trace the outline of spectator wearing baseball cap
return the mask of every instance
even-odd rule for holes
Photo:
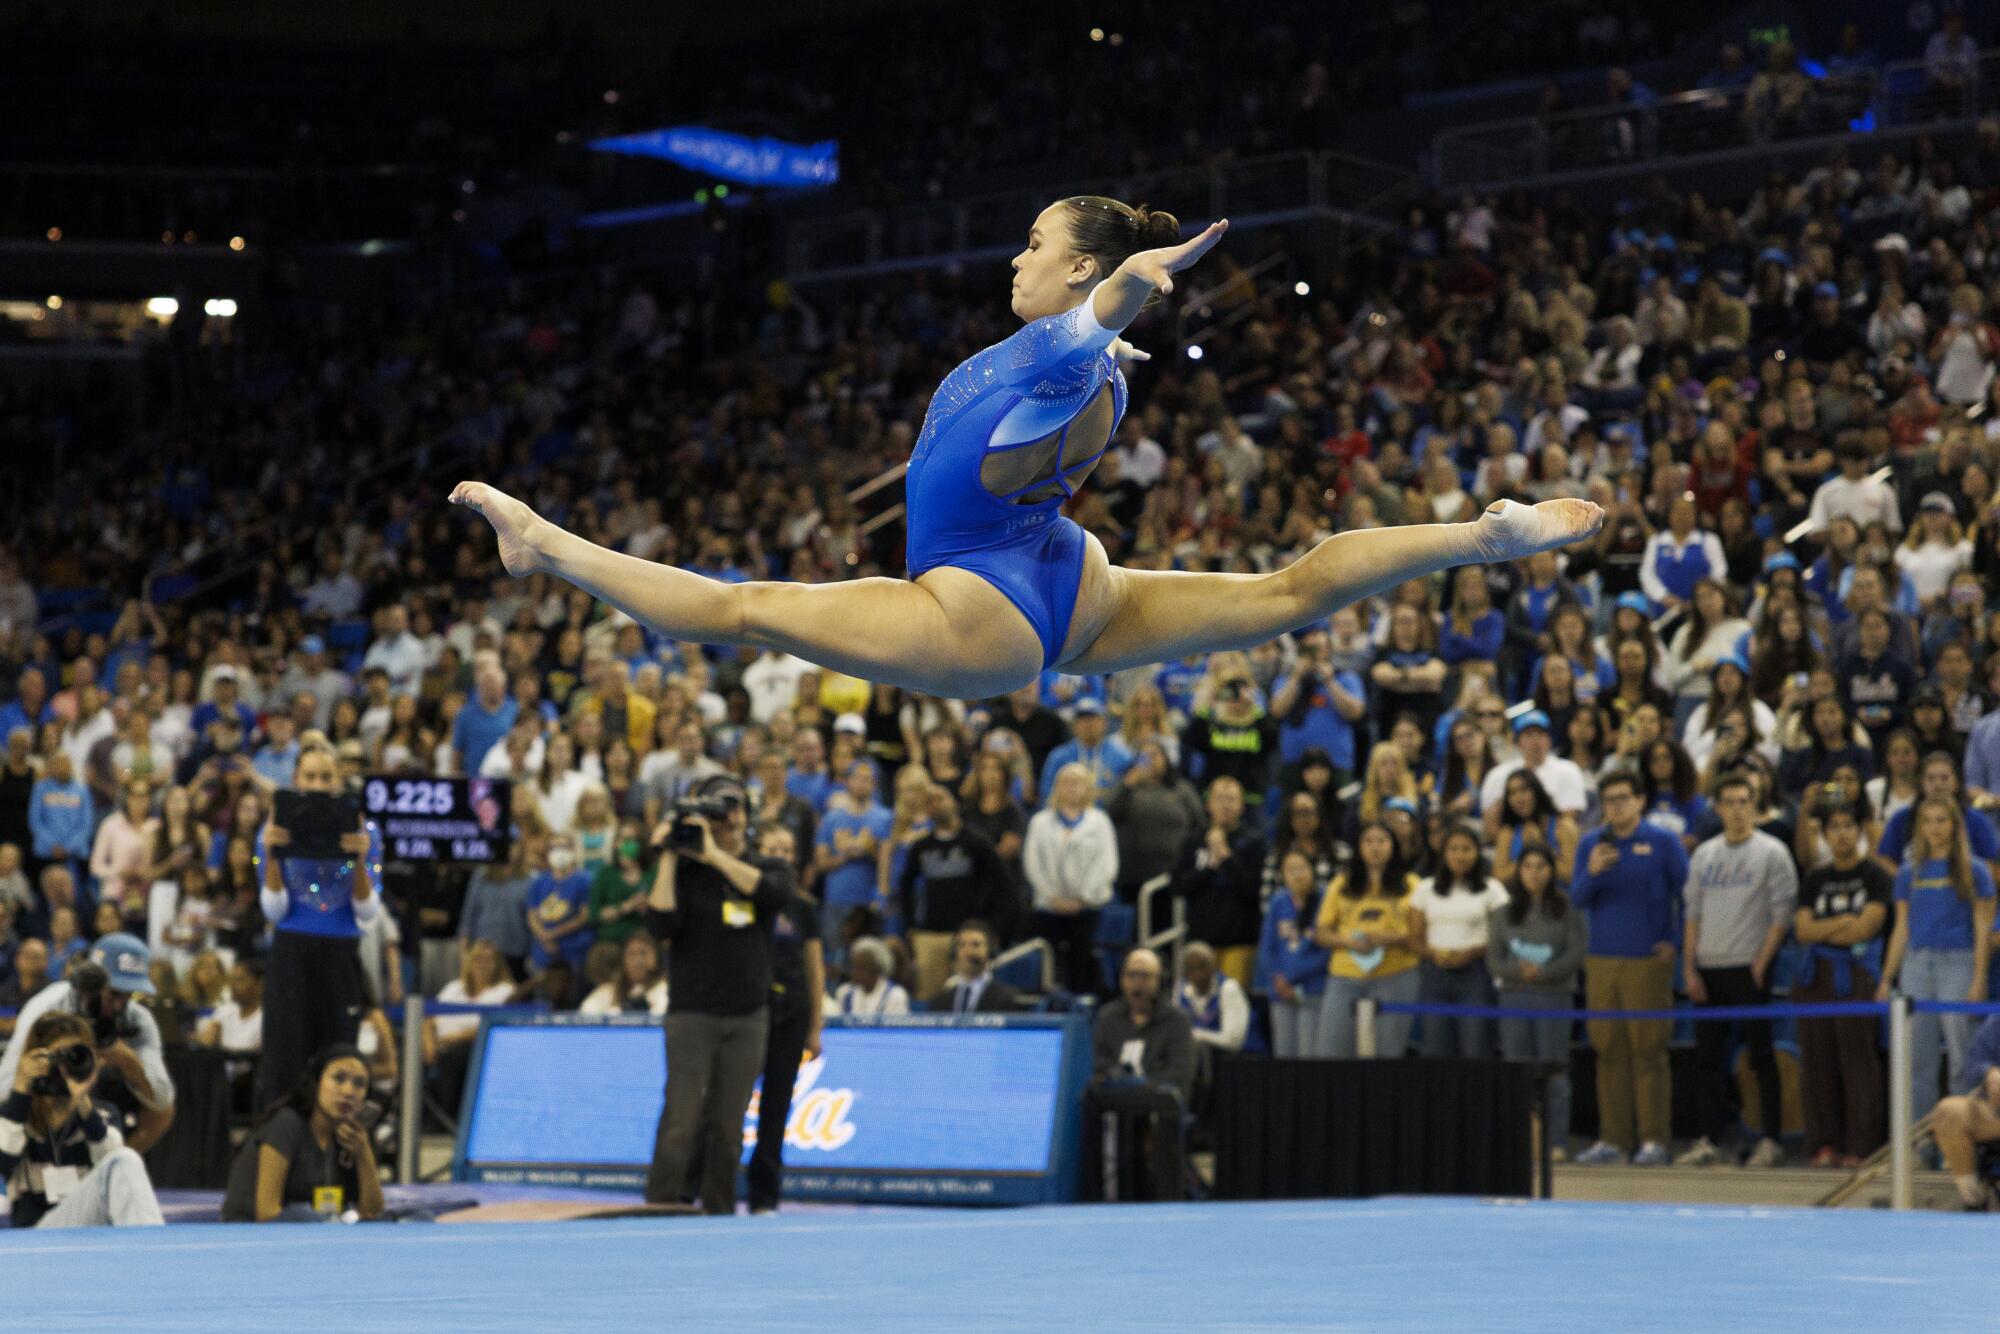
[[[1928,612],[1941,600],[1954,574],[1971,567],[1972,543],[1965,535],[1951,497],[1940,490],[1926,493],[1919,503],[1916,522],[1894,556],[1895,565],[1912,586],[1920,608]]]
[[[328,660],[325,641],[319,635],[309,635],[302,638],[290,656],[287,668],[278,685],[278,698],[287,705],[301,694],[310,695],[313,700],[311,726],[322,731],[327,729],[335,702],[350,694],[352,687],[351,679]]]
[[[1855,352],[1865,350],[1865,341],[1861,332],[1845,315],[1840,287],[1833,281],[1823,280],[1815,285],[1811,312],[1797,340],[1798,349],[1809,364],[1822,368]]]
[[[1589,804],[1590,784],[1579,765],[1552,752],[1552,724],[1548,714],[1534,708],[1516,717],[1513,726],[1518,756],[1491,768],[1481,786],[1480,809],[1486,813],[1490,834],[1496,827],[1502,807],[1508,776],[1523,769],[1537,776],[1559,812],[1581,814]]]
[[[4,1056],[0,1056],[0,1090],[11,1086],[26,1046],[27,1035],[41,1016],[55,1011],[76,1014],[93,1023],[100,1064],[116,1072],[137,1104],[137,1120],[125,1143],[142,1153],[159,1141],[174,1120],[175,1090],[165,1064],[160,1030],[150,1010],[131,1002],[134,995],[151,995],[156,990],[150,976],[151,954],[146,942],[122,931],[102,935],[89,949],[84,959],[103,971],[102,987],[94,989],[77,976],[50,984],[23,1006]]]
[[[1043,765],[1039,786],[1040,801],[1046,805],[1053,791],[1056,776],[1067,764],[1081,764],[1092,773],[1098,804],[1107,802],[1134,761],[1134,755],[1116,735],[1108,734],[1109,725],[1104,702],[1094,695],[1085,695],[1075,701],[1071,739],[1054,748]]]

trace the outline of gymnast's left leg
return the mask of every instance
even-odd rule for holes
[[[1402,526],[1344,532],[1331,536],[1290,566],[1265,574],[1138,571],[1105,566],[1101,546],[1092,539],[1088,558],[1101,568],[1087,574],[1061,671],[1094,675],[1194,654],[1253,647],[1414,578],[1457,566],[1511,560],[1592,537],[1604,523],[1602,509],[1587,500],[1554,500],[1531,506],[1505,500],[1492,506],[1475,522]]]

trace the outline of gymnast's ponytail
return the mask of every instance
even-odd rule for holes
[[[1141,206],[1135,209],[1115,199],[1098,196],[1076,196],[1061,201],[1068,209],[1072,247],[1079,253],[1094,256],[1100,264],[1099,280],[1110,275],[1125,259],[1136,252],[1173,245],[1181,239],[1179,221],[1173,214]]]

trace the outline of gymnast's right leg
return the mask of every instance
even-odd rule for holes
[[[874,577],[819,585],[767,581],[733,584],[599,547],[544,520],[523,503],[483,483],[463,482],[450,499],[483,515],[493,525],[508,574],[552,573],[672,639],[776,649],[833,670],[946,698],[983,698],[1005,693],[1035,679],[1042,667],[1042,646],[1032,626],[1007,597],[978,576],[949,566],[931,571],[919,581]]]

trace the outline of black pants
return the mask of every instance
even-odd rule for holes
[[[1699,1132],[1718,1145],[1732,1138],[1737,1122],[1732,1074],[1728,1059],[1732,1023],[1695,1022]],[[1745,1021],[1740,1025],[1758,1083],[1762,1134],[1775,1139],[1780,1136],[1782,1099],[1769,1022]],[[1750,966],[1697,970],[1707,991],[1707,1004],[1715,1006],[1761,1005],[1769,1002],[1769,990],[1754,983]]]
[[[747,1015],[729,1016],[669,1012],[665,1027],[668,1079],[644,1196],[650,1204],[680,1203],[698,1134],[703,1138],[701,1200],[704,1213],[723,1214],[734,1212],[736,1170],[741,1157],[744,1114],[766,1050],[767,1009],[761,1008]]]
[[[1072,915],[1038,911],[1032,917],[1032,933],[1048,940],[1054,950],[1058,983],[1067,990],[1080,995],[1096,994],[1101,988],[1100,972],[1094,950],[1094,940],[1099,914],[1096,910],[1085,910]]]
[[[312,1056],[330,1044],[356,1042],[363,1000],[357,941],[347,937],[332,937],[282,931],[275,935],[267,965],[258,1102],[261,1108],[285,1096],[301,1076]]]
[[[749,1203],[752,1210],[778,1208],[782,1192],[782,1153],[794,1090],[811,1021],[809,1011],[800,1007],[795,1013],[772,1017],[766,1043],[756,1142],[747,1170]]]

